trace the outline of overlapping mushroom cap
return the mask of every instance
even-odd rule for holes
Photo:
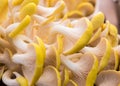
[[[83,55],[80,53],[76,54],[75,54],[65,57],[67,56],[61,56],[61,60],[66,67],[71,70],[73,74],[72,77],[72,78],[78,85],[79,86],[84,85],[82,86],[90,85],[92,86],[94,83],[94,79],[95,81],[98,70],[98,61],[96,57],[89,53],[86,53]]]
[[[98,12],[99,3],[95,0],[0,0],[0,78],[6,85],[11,86],[93,86],[94,84],[100,86],[108,86],[103,84],[108,76],[110,80],[114,75],[114,78],[119,80],[119,72],[115,71],[119,69],[119,62],[120,50],[119,41],[120,39],[118,33],[117,28],[107,20],[105,20],[105,16],[102,12]],[[100,78],[104,75],[104,80]],[[111,84],[108,81],[107,84]]]
[[[97,86],[118,86],[120,83],[120,73],[117,71],[112,70],[108,70],[106,71],[102,71],[97,77],[95,84]]]

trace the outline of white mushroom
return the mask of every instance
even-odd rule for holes
[[[31,83],[34,72],[35,66],[36,55],[35,50],[33,46],[29,45],[27,52],[23,53],[20,54],[20,53],[15,54],[14,56],[13,54],[12,61],[18,64],[21,64],[22,66],[22,70],[24,75],[28,80],[29,81],[30,81]],[[32,72],[29,72],[30,71]]]

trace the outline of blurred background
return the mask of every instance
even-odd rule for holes
[[[106,19],[110,21],[112,24],[116,25],[116,26],[119,30],[119,34],[120,32],[120,0],[103,0],[105,1],[101,0],[96,0],[96,10],[102,11],[105,15]]]

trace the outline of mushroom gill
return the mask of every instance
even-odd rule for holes
[[[97,77],[95,84],[95,86],[118,86],[120,83],[120,75],[119,71],[111,70],[107,70],[100,72]]]
[[[70,54],[72,54],[79,51],[81,49],[87,44],[91,37],[93,32],[93,28],[91,22],[86,18],[82,18],[78,20],[74,20],[72,23],[73,29],[71,28],[59,25],[54,25],[52,29],[53,34],[54,33],[59,33],[61,34],[65,37],[64,40],[65,38],[64,43],[65,41],[64,45],[65,49],[64,48],[64,53],[65,55]],[[77,34],[74,34],[75,33]]]
[[[30,85],[34,85],[36,83],[40,76],[41,76],[44,64],[45,56],[45,49],[44,45],[41,40],[37,37],[36,40],[37,38],[37,42],[38,44],[35,43],[27,44],[27,50],[23,53],[18,53],[13,55],[12,60],[14,62],[18,64],[21,64],[22,66],[23,75],[24,75],[27,80],[28,80]],[[32,72],[29,72],[30,71]]]
[[[61,80],[59,71],[54,67],[52,66],[48,66],[44,69],[43,73],[36,84],[38,86],[51,86],[49,85],[56,86],[61,86]]]
[[[80,51],[84,53],[86,52],[90,52],[95,54],[98,59],[99,63],[99,71],[103,70],[105,66],[106,67],[107,66],[110,56],[112,48],[109,42],[106,38],[102,38],[101,40],[96,47],[85,47]]]
[[[94,83],[97,75],[98,69],[98,61],[96,57],[92,54],[90,53],[86,53],[82,55],[81,53],[76,53],[78,54],[74,54],[66,56],[62,55],[61,58],[61,62],[71,71],[73,75],[72,75],[71,79],[77,83],[78,85],[79,86],[88,86],[88,85],[92,86]]]

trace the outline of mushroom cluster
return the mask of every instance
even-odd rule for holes
[[[106,19],[104,13],[100,12],[98,8],[99,8],[99,4],[97,4],[96,0],[0,0],[0,78],[5,85],[10,86],[95,86],[116,86],[120,85],[119,59],[120,53],[120,47],[119,43],[120,37],[117,30],[116,26],[111,23]]]

